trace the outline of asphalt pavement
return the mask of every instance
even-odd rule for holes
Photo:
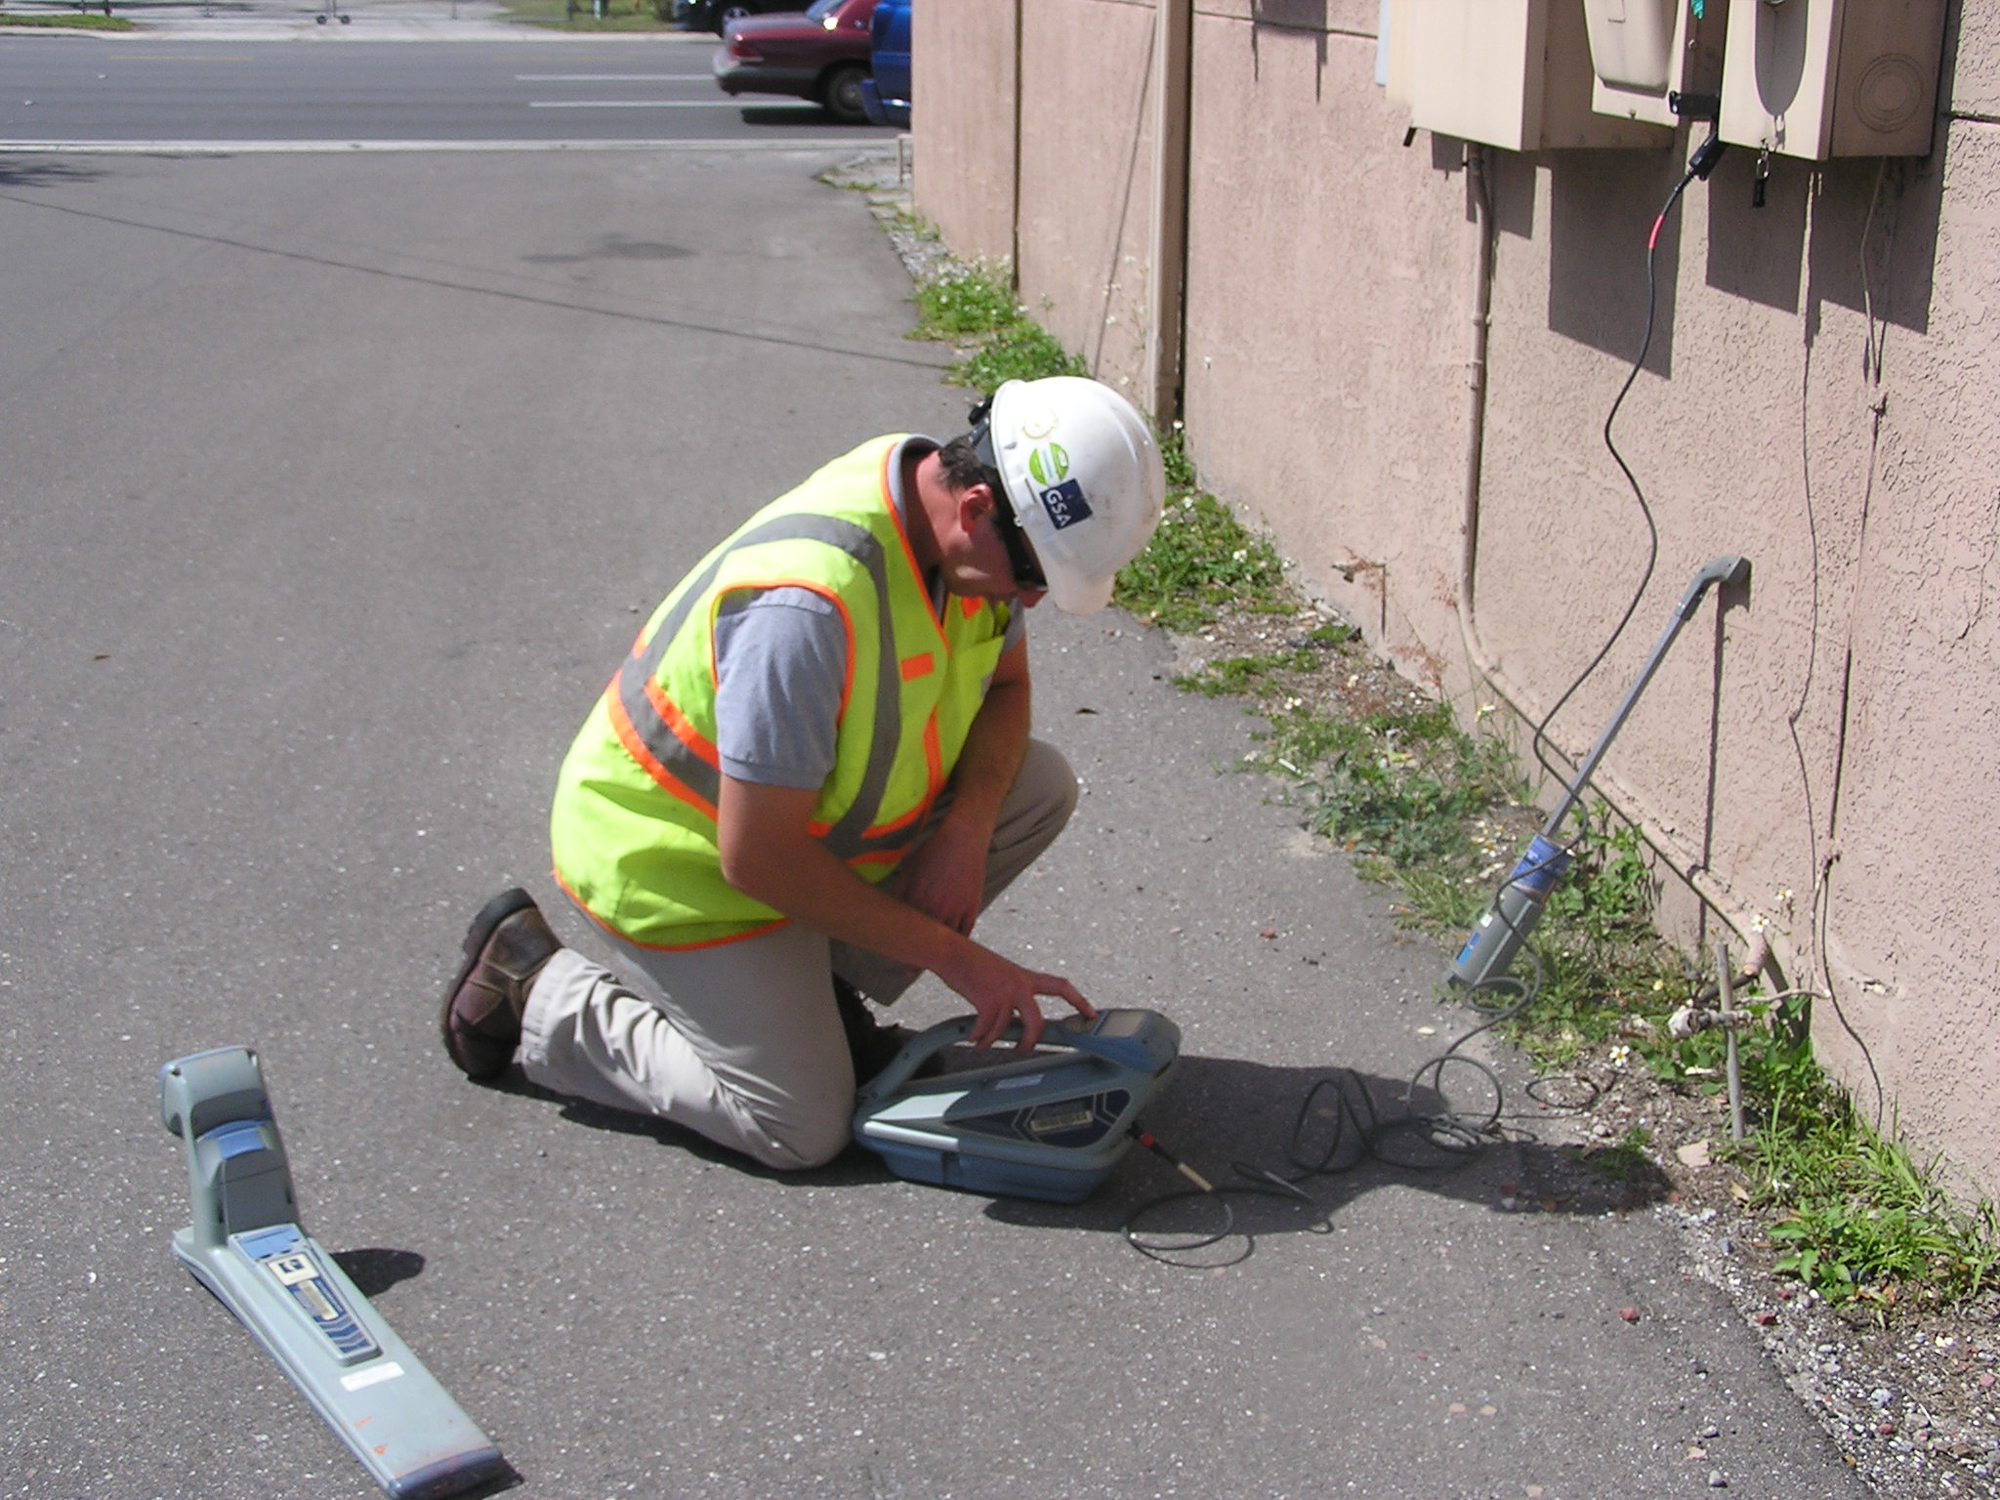
[[[692,142],[706,149],[861,149],[895,139],[889,128],[835,121],[815,102],[785,95],[726,95],[717,87],[711,66],[715,37],[696,33],[583,34],[498,22],[489,3],[452,20],[438,0],[378,0],[381,8],[356,12],[353,26],[319,25],[311,11],[268,9],[206,15],[200,7],[164,0],[139,11],[138,31],[113,34],[0,26],[0,152],[173,153],[413,150],[669,149]]]
[[[113,0],[113,14],[133,23],[135,32],[93,33],[107,40],[168,37],[189,40],[435,41],[440,40],[537,41],[550,39],[601,40],[502,20],[500,0],[355,0],[348,4],[276,0]],[[9,7],[27,13],[76,10],[68,0],[16,0]],[[658,40],[696,46],[704,40],[698,35],[669,32],[656,36],[633,32],[628,39],[642,42]],[[92,0],[88,9],[100,10],[102,5]]]
[[[232,1042],[260,1050],[306,1222],[509,1459],[525,1496],[946,1497],[1665,1496],[1851,1497],[1866,1494],[1722,1296],[1686,1275],[1671,1217],[1562,1161],[1511,1060],[1492,1051],[1520,1140],[1448,1169],[1379,1163],[1313,1183],[1314,1208],[1241,1196],[1236,1234],[1172,1264],[1137,1254],[1120,1226],[1182,1179],[1136,1151],[1092,1200],[1068,1209],[903,1184],[860,1152],[797,1178],[751,1170],[678,1130],[456,1075],[436,1042],[436,1003],[467,917],[495,889],[525,881],[572,940],[588,939],[546,876],[546,802],[557,762],[647,609],[734,519],[871,433],[957,430],[966,394],[941,382],[942,352],[908,340],[907,278],[858,197],[815,181],[832,156],[796,153],[0,158],[0,397],[8,414],[0,490],[0,830],[8,899],[0,952],[9,1185],[0,1219],[0,1494],[42,1497],[366,1496],[376,1491],[253,1341],[173,1263],[168,1237],[189,1215],[181,1148],[158,1124],[157,1068],[172,1057]],[[981,925],[998,949],[1072,976],[1097,1004],[1157,1007],[1184,1029],[1184,1072],[1148,1122],[1174,1150],[1220,1182],[1236,1160],[1282,1170],[1295,1114],[1312,1083],[1348,1069],[1381,1105],[1470,1019],[1436,994],[1446,955],[1397,932],[1389,904],[1239,769],[1253,726],[1234,706],[1174,690],[1170,642],[1117,612],[1075,621],[1041,609],[1032,626],[1038,731],[1068,753],[1085,786],[1071,830]],[[905,1002],[917,1021],[952,1013],[953,999],[929,980]]]

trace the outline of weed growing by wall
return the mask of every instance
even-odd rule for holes
[[[1113,601],[1137,616],[1173,631],[1187,632],[1213,620],[1225,606],[1268,615],[1294,615],[1298,606],[1283,576],[1282,561],[1268,539],[1252,535],[1211,496],[1198,493],[1171,495],[1161,523],[1148,547],[1118,575]]]
[[[916,299],[921,319],[914,336],[959,346],[961,353],[951,372],[955,381],[989,394],[1007,380],[1040,378],[1055,375],[1088,375],[1088,366],[1030,317],[1001,277],[988,267],[949,263],[917,286]]]
[[[1264,650],[1215,656],[1174,680],[1186,691],[1245,698],[1264,721],[1245,766],[1276,776],[1310,828],[1353,853],[1363,875],[1399,887],[1405,924],[1456,943],[1479,917],[1542,817],[1520,777],[1512,748],[1482,726],[1463,730],[1448,705],[1401,694],[1344,695],[1338,684],[1367,654],[1352,628],[1337,622],[1299,627]],[[1963,1300],[1996,1283],[2000,1228],[1991,1204],[1960,1210],[1898,1142],[1875,1135],[1812,1059],[1804,997],[1765,1001],[1751,993],[1737,1000],[1761,1022],[1738,1038],[1750,1139],[1716,1156],[1736,1172],[1739,1198],[1760,1217],[1776,1256],[1773,1268],[1836,1303],[1939,1305]],[[1654,876],[1638,833],[1597,805],[1568,829],[1576,864],[1552,894],[1539,927],[1513,968],[1534,994],[1507,1029],[1544,1069],[1588,1063],[1645,1068],[1662,1088],[1693,1098],[1722,1093],[1726,1038],[1715,1029],[1675,1038],[1666,1014],[1701,991],[1704,976],[1658,936],[1653,923]],[[1275,550],[1197,488],[1173,432],[1162,448],[1180,460],[1179,489],[1151,546],[1119,576],[1116,603],[1173,631],[1222,638],[1230,621],[1289,622],[1309,613],[1290,588]],[[1650,1134],[1637,1126],[1586,1159],[1612,1177],[1650,1172]]]

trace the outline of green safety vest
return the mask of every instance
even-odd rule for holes
[[[836,740],[836,762],[815,803],[809,830],[863,878],[886,878],[909,849],[957,761],[1004,647],[1008,605],[952,595],[939,620],[891,497],[889,468],[904,440],[890,436],[863,444],[759,512],[703,559],[656,611],[577,736],[560,771],[550,819],[555,875],[577,902],[612,931],[641,946],[686,949],[742,939],[780,924],[781,914],[728,885],[721,871],[715,818],[721,776],[716,740],[713,629],[718,614],[772,587],[805,587],[838,606],[848,637],[848,669]]]

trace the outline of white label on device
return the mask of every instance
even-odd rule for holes
[[[996,1080],[993,1086],[996,1090],[1021,1088],[1034,1086],[1042,1082],[1045,1075],[1036,1074]]]
[[[343,1377],[341,1383],[345,1389],[351,1392],[404,1375],[404,1370],[397,1362],[391,1361]]]

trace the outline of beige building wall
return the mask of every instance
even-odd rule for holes
[[[914,135],[918,207],[961,259],[997,265],[1011,264],[1016,183],[1015,174],[1017,0],[979,0],[975,4],[912,6],[912,94],[932,101]]]
[[[2000,1123],[1982,1097],[2000,1066],[2000,853],[2000,198],[2000,22],[1993,7],[1952,8],[1937,136],[1928,158],[1773,163],[1764,207],[1752,207],[1753,154],[1737,150],[1686,192],[1659,236],[1655,336],[1612,428],[1657,526],[1657,562],[1629,626],[1553,724],[1552,742],[1573,764],[1598,736],[1698,568],[1722,553],[1751,559],[1749,588],[1710,592],[1614,745],[1598,781],[1707,906],[1670,890],[1666,915],[1683,940],[1728,936],[1739,954],[1762,932],[1786,981],[1824,991],[1814,1030],[1821,1056],[1858,1099],[1985,1193],[2000,1193]],[[1209,488],[1271,527],[1308,587],[1341,607],[1401,669],[1460,707],[1500,701],[1533,723],[1551,708],[1616,625],[1647,568],[1648,522],[1601,433],[1646,327],[1647,236],[1692,147],[1685,131],[1667,150],[1476,151],[1420,130],[1375,82],[1377,0],[1198,0],[1193,19],[1184,408],[1190,449]],[[1142,391],[1152,206],[1152,0],[956,0],[919,9],[918,203],[962,254],[1018,253],[1021,297],[1103,377]],[[1473,398],[1480,237],[1490,204],[1492,258],[1484,404]],[[944,73],[1007,77],[1008,90],[924,88]]]

